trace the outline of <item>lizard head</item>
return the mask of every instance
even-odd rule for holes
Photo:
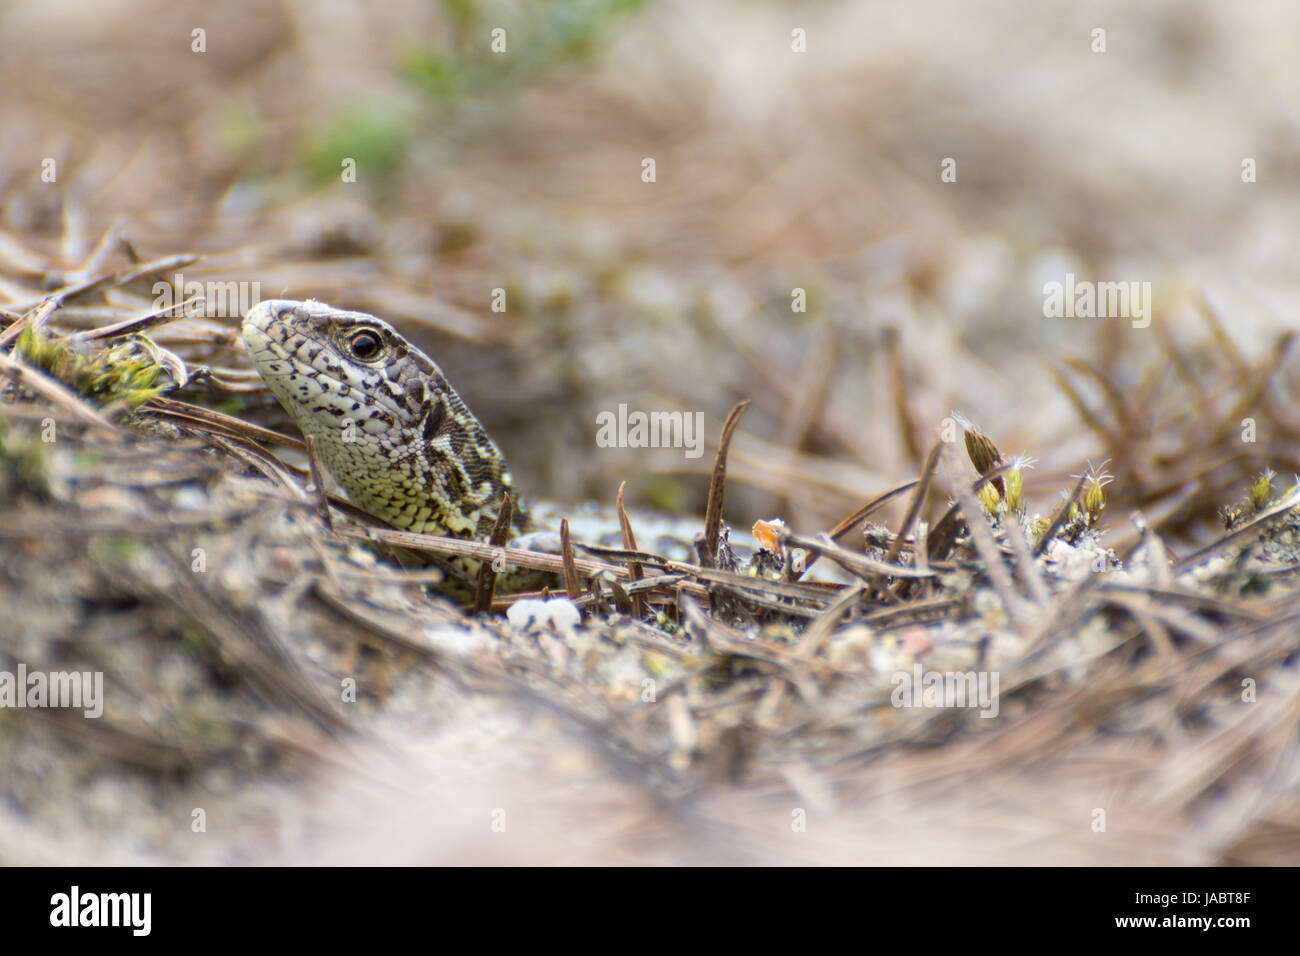
[[[354,503],[400,529],[480,538],[491,531],[504,492],[513,492],[513,480],[503,455],[435,363],[388,323],[368,314],[337,309],[316,301],[267,300],[252,308],[243,321],[242,335],[261,377],[305,434],[315,436],[323,462]],[[522,527],[526,519],[522,508],[515,507],[516,524]]]

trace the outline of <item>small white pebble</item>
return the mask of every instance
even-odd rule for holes
[[[548,601],[533,599],[526,599],[512,603],[507,612],[507,619],[514,626],[525,630],[531,627],[550,628],[562,634],[572,634],[581,618],[580,610],[569,600],[564,598],[554,598]]]

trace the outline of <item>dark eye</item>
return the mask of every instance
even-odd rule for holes
[[[349,348],[353,356],[358,360],[367,361],[374,359],[379,355],[382,349],[382,341],[378,334],[369,330],[362,330],[352,334],[348,341]]]

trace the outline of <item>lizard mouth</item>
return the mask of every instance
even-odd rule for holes
[[[281,300],[268,300],[255,305],[245,316],[241,325],[241,336],[257,364],[260,373],[269,373],[278,377],[291,371],[291,367],[284,365],[292,359],[289,351],[283,344],[294,337],[286,320],[281,317],[284,312],[291,311],[292,303]],[[306,338],[299,333],[298,338]]]
[[[241,324],[241,337],[261,369],[263,356],[269,359],[283,359],[288,357],[281,349],[272,348],[275,344],[268,333],[269,323],[276,320],[277,315],[266,311],[266,303],[261,303],[248,312]]]

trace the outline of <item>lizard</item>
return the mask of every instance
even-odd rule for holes
[[[243,319],[241,334],[262,379],[306,435],[314,436],[323,464],[357,506],[394,527],[413,532],[482,539],[494,529],[505,494],[511,494],[513,530],[521,533],[534,527],[529,511],[518,499],[513,475],[505,456],[436,363],[388,323],[372,315],[338,309],[319,302],[276,299],[257,303]]]

